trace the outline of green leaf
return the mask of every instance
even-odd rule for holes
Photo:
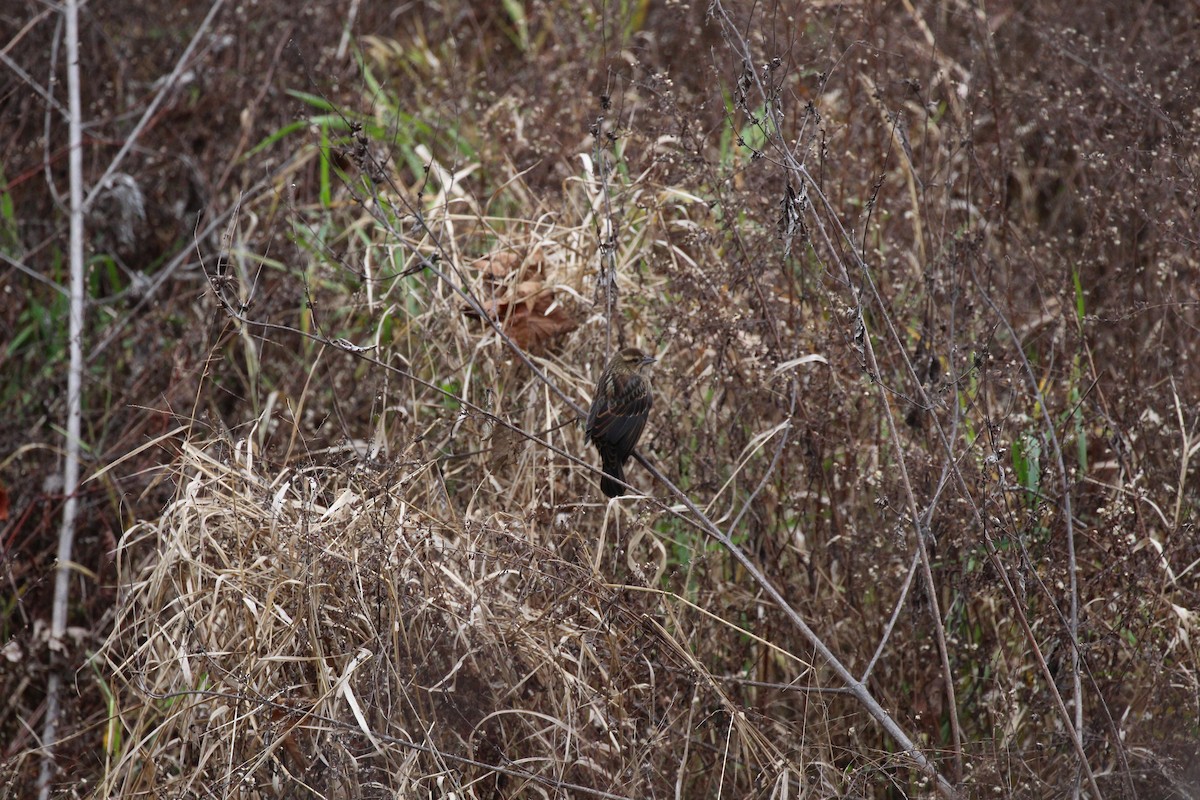
[[[321,96],[297,90],[288,89],[287,94],[318,109],[325,111],[336,111],[337,107],[333,103]]]
[[[1080,274],[1078,269],[1073,269],[1072,274],[1074,289],[1076,312],[1078,321],[1082,322],[1085,316],[1085,298],[1081,283]]]

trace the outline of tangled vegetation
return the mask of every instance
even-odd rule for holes
[[[301,10],[270,3],[222,10],[196,50],[193,82],[178,85],[91,217],[83,522],[71,613],[70,691],[52,794],[103,797],[1195,797],[1200,789],[1200,470],[1200,272],[1196,253],[1200,29],[1184,3],[1145,4],[1132,24],[1121,3],[830,3],[505,3]],[[54,525],[66,339],[62,231],[45,175],[60,176],[55,121],[37,144],[44,108],[16,98],[22,77],[7,75],[0,250],[15,267],[0,278],[5,333],[0,488],[5,490],[3,643],[0,786],[15,797],[35,794]],[[164,2],[159,18],[118,3],[89,9],[95,178],[143,108],[156,78],[166,74],[201,20]],[[653,411],[626,479],[645,494],[607,502],[580,420],[608,354],[625,345],[655,354]],[[31,5],[3,22],[13,61],[46,75],[54,30]]]

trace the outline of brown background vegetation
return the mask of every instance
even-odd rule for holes
[[[901,3],[567,3],[245,4],[222,7],[120,170],[143,196],[143,216],[108,190],[90,215],[84,478],[129,457],[84,486],[72,594],[67,710],[54,790],[64,796],[587,796],[924,796],[930,786],[729,553],[670,511],[678,500],[639,466],[629,472],[653,501],[602,503],[572,408],[586,403],[606,350],[626,342],[658,354],[655,409],[640,450],[734,539],[855,675],[919,745],[965,796],[1200,796],[1200,544],[1197,139],[1200,42],[1194,3]],[[9,3],[0,14],[0,179],[1,487],[6,493],[0,627],[2,792],[30,797],[38,768],[65,405],[65,120],[29,87],[30,79],[65,97],[57,17],[37,3]],[[210,8],[155,2],[84,6],[85,170],[96,181],[155,97]],[[1089,785],[1053,696],[1071,703],[1077,643]]]

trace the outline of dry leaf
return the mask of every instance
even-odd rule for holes
[[[536,249],[523,259],[516,253],[509,251],[499,251],[474,261],[471,267],[483,273],[485,284],[492,286],[493,298],[482,303],[482,311],[500,323],[502,330],[523,350],[536,351],[545,349],[553,339],[577,327],[577,322],[567,309],[555,303],[557,292],[542,279],[545,257],[541,249]],[[471,317],[479,317],[478,312],[468,306],[463,308],[463,313]]]
[[[499,283],[512,276],[517,280],[526,280],[542,277],[544,269],[545,259],[542,249],[538,249],[524,257],[512,251],[499,251],[489,254],[474,261],[471,266],[493,282]]]
[[[502,279],[520,266],[523,259],[516,253],[508,251],[495,252],[474,261],[471,266],[485,275],[497,279]]]
[[[548,311],[553,302],[552,293],[547,291],[539,296],[533,301],[512,306],[512,310],[502,326],[506,333],[523,349],[530,351],[542,350],[555,338],[574,329],[577,324],[562,305]]]
[[[501,328],[520,348],[531,352],[544,350],[553,339],[576,328],[578,323],[562,305],[555,306],[555,292],[540,281],[533,280],[523,282],[513,287],[500,298],[483,303],[482,308],[490,317],[500,322]],[[476,317],[480,316],[472,309],[466,306],[463,310],[466,315]]]

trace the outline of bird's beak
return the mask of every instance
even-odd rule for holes
[[[657,358],[653,356],[645,355],[641,361],[641,365],[646,365],[651,364],[657,362]]]

